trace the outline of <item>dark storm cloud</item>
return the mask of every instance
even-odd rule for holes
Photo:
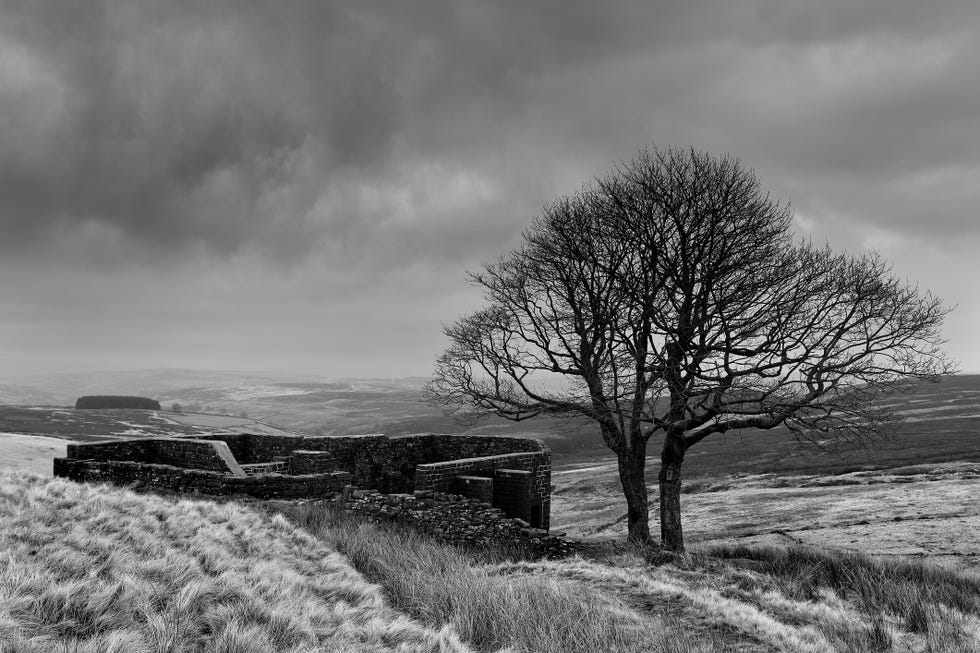
[[[301,243],[311,227],[303,222],[327,173],[382,163],[400,104],[387,70],[383,33],[321,3],[307,3],[302,12],[279,11],[279,4],[159,3],[41,3],[6,4],[2,24],[4,121],[0,133],[0,222],[9,245],[31,236],[47,236],[52,228],[95,222],[115,227],[134,239],[165,247],[198,240],[218,251],[233,251],[255,237],[290,246]]]
[[[252,246],[284,258],[299,256],[318,244],[329,249],[381,239],[391,206],[364,200],[377,190],[412,182],[415,168],[433,164],[445,174],[479,175],[513,199],[510,206],[489,199],[486,206],[456,209],[460,222],[497,224],[491,239],[497,243],[567,183],[554,184],[564,162],[582,180],[651,140],[735,150],[752,163],[777,165],[804,178],[915,172],[925,156],[938,166],[971,159],[977,144],[962,136],[972,123],[978,91],[962,82],[976,54],[976,33],[962,31],[975,11],[973,3],[852,2],[815,3],[762,0],[748,3],[539,3],[439,2],[420,4],[292,2],[4,2],[0,32],[0,102],[0,221],[6,250],[89,229],[117,231],[126,239],[166,253],[195,242],[221,254]],[[848,84],[838,66],[867,65],[869,78]],[[921,57],[934,57],[936,70],[922,69]],[[861,61],[879,56],[882,46],[894,61]],[[732,134],[768,141],[763,146]]]
[[[542,206],[652,143],[732,153],[757,171],[765,189],[797,209],[802,230],[837,247],[882,249],[901,275],[920,280],[960,307],[951,318],[952,342],[971,352],[980,297],[957,279],[972,278],[972,249],[980,246],[979,129],[980,86],[973,81],[980,54],[980,5],[973,0],[827,0],[548,2],[437,0],[425,3],[220,0],[0,1],[0,279],[0,369],[12,353],[27,370],[45,356],[53,370],[73,356],[82,370],[104,359],[88,352],[90,337],[104,343],[105,358],[133,366],[153,363],[287,369],[343,358],[378,373],[423,373],[443,343],[438,326],[479,303],[463,274],[518,244],[521,230]],[[120,335],[143,333],[153,353]]]

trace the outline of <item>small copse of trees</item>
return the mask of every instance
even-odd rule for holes
[[[75,405],[75,409],[130,409],[161,410],[160,403],[156,400],[144,397],[136,396],[101,395],[92,395],[78,398]]]

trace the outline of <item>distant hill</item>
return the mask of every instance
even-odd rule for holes
[[[562,462],[586,461],[610,455],[591,423],[542,418],[518,423],[490,417],[475,424],[461,424],[423,401],[420,390],[424,379],[284,379],[278,375],[188,372],[154,372],[141,375],[126,372],[117,378],[108,373],[96,375],[101,388],[129,387],[158,399],[165,410],[177,402],[185,410],[238,416],[244,413],[267,424],[307,433],[332,435],[381,432],[391,434],[430,432],[513,435],[543,438]],[[907,419],[904,427],[892,440],[872,444],[871,449],[854,448],[838,453],[828,453],[810,445],[799,445],[782,430],[762,432],[747,430],[709,438],[690,450],[684,469],[690,474],[856,469],[865,466],[894,466],[918,462],[938,462],[952,460],[980,460],[980,375],[958,375],[924,386],[912,396],[896,396],[888,401]],[[23,432],[30,414],[0,406],[0,431]],[[38,422],[38,432],[70,434],[67,430],[75,417],[55,412],[51,416],[66,428]],[[73,376],[55,383],[57,391],[82,388]],[[163,431],[168,413],[164,410],[149,431]],[[650,442],[649,456],[654,462],[660,454],[657,438]],[[100,426],[89,423],[82,431],[90,434]],[[35,388],[35,396],[44,396],[45,388]],[[120,416],[121,422],[132,422],[136,417]],[[0,403],[13,403],[0,393]]]

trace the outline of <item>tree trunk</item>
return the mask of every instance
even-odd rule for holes
[[[650,542],[648,495],[645,480],[645,460],[646,454],[645,441],[633,442],[633,447],[621,451],[617,454],[620,479],[626,500],[627,508],[628,541],[646,544]]]
[[[677,438],[667,437],[665,441],[661,459],[661,467],[659,476],[661,537],[663,546],[672,551],[683,552],[684,546],[680,501],[681,489],[681,467],[685,453],[683,441]]]

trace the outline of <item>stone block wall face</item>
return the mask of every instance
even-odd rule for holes
[[[199,439],[225,442],[239,464],[243,465],[263,462],[267,461],[257,460],[253,459],[250,448],[251,445],[250,440],[252,436],[246,433],[238,434],[220,434],[205,436],[191,437],[194,439]]]
[[[71,459],[112,460],[163,464],[181,467],[231,473],[235,471],[226,458],[221,456],[216,447],[218,443],[182,438],[151,438],[153,439],[127,440],[86,443],[71,443],[67,445],[67,457]]]
[[[451,490],[453,477],[460,475],[486,476],[492,478],[496,469],[516,469],[535,472],[544,465],[550,466],[550,456],[542,452],[534,453],[516,453],[422,464],[417,466],[415,474],[415,490],[447,492]]]
[[[509,518],[502,510],[487,503],[453,494],[417,491],[412,494],[384,494],[371,490],[355,490],[340,503],[345,511],[379,522],[392,521],[411,526],[414,530],[427,534],[447,543],[466,546],[488,546],[511,545],[523,547],[544,555],[562,555],[572,552],[574,545],[561,537],[548,535],[546,531],[527,527],[520,520]]]
[[[252,476],[266,474],[289,474],[289,464],[286,460],[281,462],[259,463],[245,464],[241,466],[243,471],[246,476]]]
[[[328,451],[295,450],[290,455],[288,459],[288,470],[290,474],[323,473],[342,469],[332,452]]]
[[[304,436],[274,436],[244,433],[239,434],[218,434],[199,436],[193,439],[221,441],[226,443],[240,464],[253,464],[271,462],[277,457],[287,456],[295,449],[303,449]]]
[[[389,493],[410,492],[414,489],[414,471],[418,462],[431,460],[431,444],[429,435],[392,437],[374,434],[364,435],[307,437],[303,443],[302,449],[328,451],[334,456],[338,469],[349,471],[353,476],[355,486],[376,489]]]
[[[228,447],[224,443],[218,442],[197,441],[189,439],[158,439],[152,441],[152,462],[156,464],[220,472],[230,472],[234,471],[226,458],[221,456],[218,450],[218,446]],[[232,465],[238,467],[232,456]]]
[[[262,499],[330,498],[336,496],[350,480],[350,475],[342,472],[293,476],[273,474],[262,476],[234,476],[206,470],[180,468],[168,465],[139,463],[130,461],[115,461],[75,460],[67,458],[57,458],[54,462],[54,475],[82,482],[102,482],[129,486],[138,491],[166,491],[224,496],[231,495],[242,495]]]
[[[113,440],[101,442],[75,443],[68,443],[66,449],[66,457],[70,459],[115,460],[125,460],[137,462],[150,462],[151,450],[151,439],[141,440]]]
[[[464,436],[440,434],[430,436],[432,444],[432,451],[430,459],[420,462],[435,462],[491,456],[523,452],[540,452],[546,449],[542,441],[536,439],[516,438],[497,436]]]
[[[496,506],[497,505],[494,501],[495,485],[494,479],[484,477],[468,476],[458,476],[453,479],[453,494]]]
[[[308,449],[304,444],[306,436],[265,436],[253,434],[249,434],[247,439],[248,445],[248,453],[250,462],[268,462],[279,456],[289,456],[294,449]]]
[[[532,509],[532,472],[526,470],[498,469],[494,471],[492,501],[493,505],[502,509],[508,516],[521,518],[536,527],[540,525],[540,518]]]
[[[512,504],[502,493],[500,503],[494,502],[494,506],[504,508],[514,516],[519,516],[537,527],[548,528],[550,524],[550,478],[551,468],[550,451],[524,452],[424,464],[417,466],[415,476],[415,490],[420,491],[453,492],[454,477],[463,475],[495,478],[496,472],[502,469],[523,471],[527,473],[527,500]],[[505,486],[514,484],[508,479],[504,479]]]

